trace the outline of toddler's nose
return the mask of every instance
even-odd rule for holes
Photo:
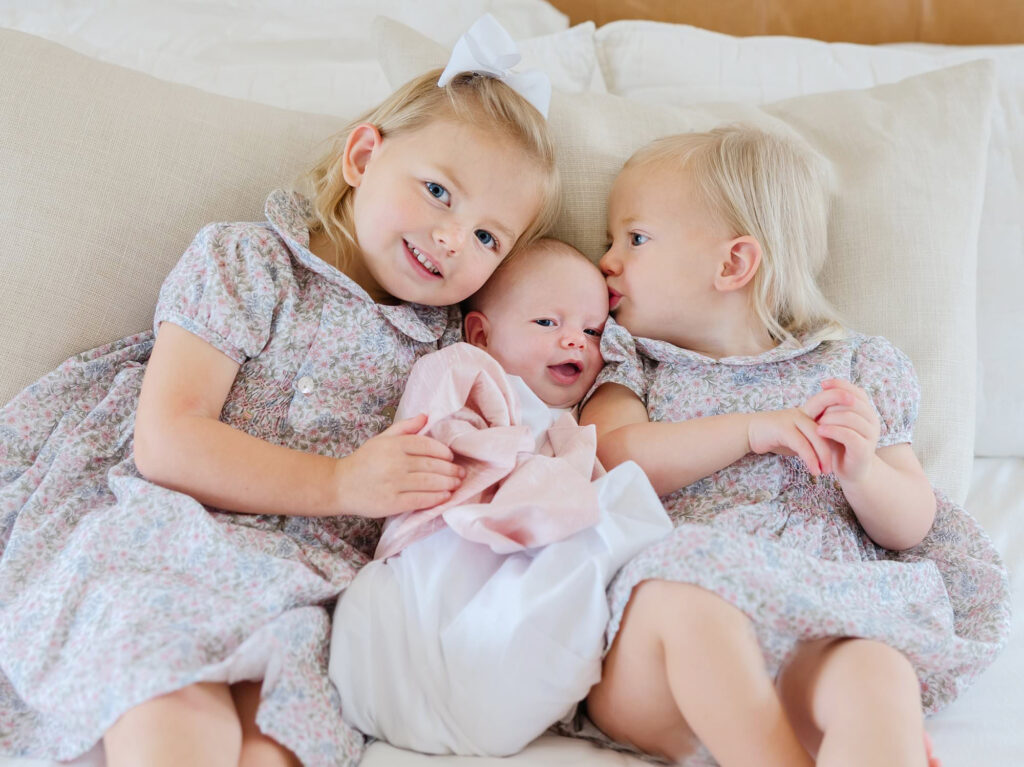
[[[462,248],[465,242],[465,232],[463,228],[455,224],[437,228],[434,233],[434,239],[439,245],[443,247],[448,254],[453,254]]]
[[[598,265],[600,269],[605,276],[610,276],[615,275],[621,272],[621,263],[617,257],[613,255],[613,251],[609,249],[599,260]]]

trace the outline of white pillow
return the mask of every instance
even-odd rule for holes
[[[240,5],[236,0],[133,0],[129,4],[119,0],[48,0],[44,3],[0,3],[0,25],[46,38],[94,58],[138,70],[172,82],[190,85],[219,94],[279,107],[352,118],[379,103],[390,91],[368,32],[374,16],[390,16],[414,28],[447,47],[483,13],[490,12],[518,39],[557,33],[569,27],[567,17],[542,0],[348,0],[333,3],[320,0],[264,0]]]
[[[708,100],[736,100],[756,103],[845,88],[865,88],[968,60],[991,57],[996,64],[997,100],[994,112],[978,255],[978,386],[975,452],[979,455],[1024,455],[1024,398],[1020,394],[1024,363],[1019,333],[1024,324],[1024,301],[1019,300],[1019,286],[1024,285],[1024,46],[869,46],[784,37],[733,37],[688,26],[626,20],[602,26],[596,33],[600,61],[609,92],[652,103],[683,105]]]
[[[897,84],[802,97],[760,107],[741,103],[710,103],[681,108],[649,104],[603,94],[554,94],[550,117],[558,145],[559,164],[565,183],[565,214],[554,232],[596,259],[604,249],[607,193],[622,163],[636,149],[661,135],[709,128],[724,122],[745,121],[799,133],[830,160],[839,191],[830,234],[831,256],[822,276],[823,287],[855,329],[887,336],[911,356],[922,382],[923,398],[914,445],[933,483],[961,501],[965,497],[971,470],[974,423],[975,305],[976,252],[994,83],[991,63],[979,62],[911,78]],[[444,55],[437,45],[408,29],[384,22],[388,40],[398,45],[382,53],[382,64],[392,83],[403,82],[420,70],[426,60]]]

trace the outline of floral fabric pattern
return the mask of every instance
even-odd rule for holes
[[[772,454],[748,456],[661,499],[676,526],[671,534],[639,554],[622,568],[608,589],[612,617],[606,635],[606,649],[612,645],[634,587],[645,580],[657,579],[697,584],[734,604],[752,620],[770,674],[775,677],[797,642],[836,635],[877,639],[904,652],[917,670],[925,713],[933,713],[954,699],[990,664],[1009,637],[1010,623],[1008,580],[1004,566],[986,534],[970,515],[938,491],[935,525],[921,544],[900,552],[879,548],[861,528],[834,476],[812,477],[798,459]],[[596,383],[614,382],[632,389],[645,404],[651,420],[673,422],[718,414],[787,408],[801,405],[829,377],[847,378],[868,391],[881,420],[880,446],[910,442],[920,393],[910,360],[884,338],[861,335],[817,343],[791,342],[757,356],[715,360],[661,341],[634,337],[610,319],[602,337],[602,351],[607,363]],[[608,743],[608,739],[582,716],[559,730]],[[685,765],[715,764],[702,748]]]
[[[358,517],[315,518],[234,513],[206,507],[187,495],[146,481],[132,460],[134,417],[144,371],[161,322],[177,323],[241,365],[220,419],[268,442],[333,457],[345,456],[390,424],[411,367],[419,357],[459,339],[460,320],[457,308],[375,304],[359,286],[308,251],[308,200],[280,190],[267,198],[265,222],[217,224],[202,229],[163,285],[152,330],[76,356],[27,388],[0,412],[0,753],[70,760],[90,749],[121,714],[143,701],[199,681],[263,680],[258,725],[297,754],[304,765],[355,765],[361,755],[364,739],[341,720],[338,697],[327,676],[329,612],[338,594],[372,555],[380,533],[379,522]]]

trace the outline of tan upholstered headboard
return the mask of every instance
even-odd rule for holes
[[[591,19],[599,26],[620,19],[645,19],[688,24],[739,36],[760,35],[787,35],[859,43],[922,42],[966,45],[1024,43],[1024,0],[551,0],[552,4],[569,15],[572,25]]]

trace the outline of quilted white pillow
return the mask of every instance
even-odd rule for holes
[[[856,329],[889,337],[914,360],[924,393],[914,445],[933,483],[962,502],[969,484],[974,426],[975,290],[977,241],[994,85],[991,62],[977,62],[862,91],[852,90],[807,96],[763,106],[726,101],[675,108],[600,94],[555,94],[551,109],[565,191],[566,212],[554,233],[596,259],[604,249],[606,198],[614,177],[629,154],[656,137],[740,120],[801,134],[830,161],[839,190],[830,232],[831,256],[822,276],[824,289]],[[445,57],[445,51],[419,34],[392,22],[382,22],[376,31],[393,44],[381,49],[382,64],[392,83],[398,84]]]
[[[626,20],[606,25],[596,32],[600,62],[609,92],[650,103],[684,105],[713,99],[757,103],[846,88],[865,88],[969,60],[991,58],[996,65],[997,97],[994,111],[978,252],[978,338],[976,455],[1024,455],[1024,398],[1020,394],[1020,383],[1024,378],[1024,356],[1018,335],[1024,324],[1024,302],[1019,299],[1019,287],[1024,284],[1024,45],[972,47],[940,46],[869,46],[784,37],[733,37],[688,26]]]

